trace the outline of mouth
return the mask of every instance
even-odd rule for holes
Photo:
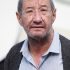
[[[33,26],[29,29],[31,29],[31,31],[36,31],[37,32],[42,31],[46,28],[43,26]]]
[[[31,28],[44,28],[44,26],[31,26]]]

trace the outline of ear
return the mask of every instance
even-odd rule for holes
[[[52,17],[53,21],[54,22],[56,18],[56,9],[54,9],[52,13],[53,13],[53,19]]]
[[[18,12],[16,12],[16,14],[19,24],[22,25],[21,22],[22,24],[21,16],[22,15]]]

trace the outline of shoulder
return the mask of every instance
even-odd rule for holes
[[[21,49],[24,42],[23,40],[22,42],[20,42],[14,45],[10,50],[8,54],[9,55],[11,56],[17,54],[15,53],[20,52]]]
[[[61,44],[61,46],[66,47],[64,48],[69,48],[70,50],[70,40],[65,37],[61,35],[59,35],[60,40]]]
[[[65,56],[65,55],[70,57],[70,53],[69,55],[70,51],[70,40],[61,35],[59,37],[60,39],[62,50],[63,55]]]
[[[11,49],[11,50],[15,51],[13,50],[17,51],[21,51],[19,50],[21,49],[24,42],[23,40],[22,42],[20,42],[14,45]]]
[[[19,52],[20,54],[20,51],[24,42],[23,40],[22,42],[15,44],[10,50],[7,55],[5,60],[13,59],[13,57],[17,55]]]
[[[70,45],[70,40],[65,37],[61,35],[59,35],[59,36],[61,43],[68,44]]]
[[[11,65],[12,67],[10,68],[12,68],[16,65],[14,64],[18,64],[18,59],[19,61],[22,57],[21,53],[20,52],[21,49],[24,42],[23,40],[22,42],[18,43],[12,47],[6,57],[4,64],[4,68],[5,70],[9,70],[9,68]],[[10,70],[14,70],[12,69],[10,69]]]
[[[4,63],[5,59],[1,61],[0,62],[0,69],[3,70],[4,70]]]

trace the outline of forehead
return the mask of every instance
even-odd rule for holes
[[[50,0],[23,0],[23,8],[32,7],[38,7],[44,5],[50,6]]]

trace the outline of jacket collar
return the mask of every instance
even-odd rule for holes
[[[61,47],[62,53],[63,65],[64,70],[70,70],[70,40],[69,40],[64,37],[60,35]]]

